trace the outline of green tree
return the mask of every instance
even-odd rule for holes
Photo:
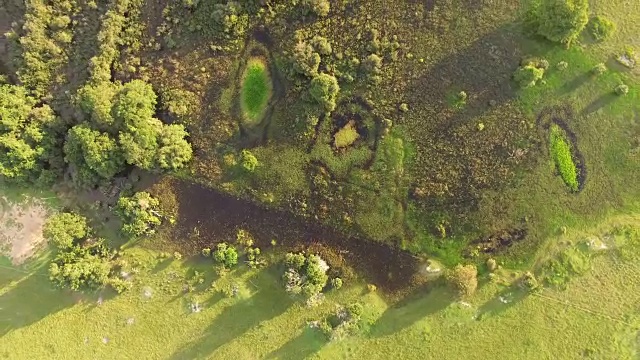
[[[238,255],[237,251],[234,247],[229,245],[225,243],[221,243],[217,245],[216,249],[213,253],[213,258],[216,262],[221,264],[224,268],[230,268],[236,266],[238,262]]]
[[[131,131],[139,127],[152,118],[155,112],[157,101],[157,97],[151,85],[141,80],[134,80],[124,84],[115,97],[112,112],[115,119],[121,121],[124,127],[122,130],[127,131]]]
[[[70,248],[75,245],[77,245],[77,242],[87,237],[89,229],[87,222],[87,219],[82,216],[72,213],[59,213],[49,218],[43,228],[43,235],[50,243],[54,244],[57,248],[62,250]]]
[[[124,169],[124,157],[116,141],[107,134],[91,129],[85,125],[77,125],[70,129],[64,146],[65,160],[73,166],[73,172],[78,183],[85,185],[93,185],[100,182],[100,180],[108,180]]]
[[[327,272],[328,267],[324,261],[318,255],[307,255],[300,253],[288,253],[285,257],[285,264],[286,270],[283,276],[285,283],[286,291],[293,295],[297,295],[301,294],[307,297],[311,297],[321,292],[326,285],[328,280]]]
[[[561,43],[569,47],[584,29],[588,22],[589,7],[588,0],[533,0],[528,11],[526,22],[538,34],[545,37],[551,41]]]
[[[49,271],[49,276],[51,281],[62,287],[67,287],[73,290],[79,290],[83,288],[94,289],[98,289],[104,287],[109,281],[109,276],[112,266],[109,260],[109,253],[101,240],[96,245],[89,247],[74,246],[67,251],[59,253],[50,264]]]
[[[109,82],[101,82],[96,85],[86,85],[78,91],[78,97],[77,102],[82,111],[89,116],[91,121],[94,126],[101,130],[116,133],[118,129],[123,125],[116,124],[112,114],[113,100],[119,89],[119,85]]]
[[[336,108],[336,100],[340,90],[337,79],[333,76],[328,74],[322,73],[313,78],[311,82],[310,93],[313,99],[317,101],[326,111],[331,112]]]
[[[122,232],[131,237],[136,237],[144,235],[152,234],[157,226],[161,224],[160,214],[158,211],[159,201],[146,192],[137,192],[131,197],[120,197],[117,203],[117,211],[123,222]]]
[[[192,159],[193,153],[191,146],[186,140],[188,134],[183,125],[173,124],[163,126],[158,139],[159,147],[156,158],[157,166],[162,169],[171,170],[177,170],[183,167]]]

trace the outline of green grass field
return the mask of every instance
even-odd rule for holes
[[[267,65],[263,59],[259,58],[253,58],[248,61],[243,77],[241,88],[241,105],[242,111],[247,121],[251,123],[255,123],[259,122],[266,109],[272,93],[272,85]]]

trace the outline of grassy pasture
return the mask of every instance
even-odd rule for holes
[[[266,109],[272,93],[272,84],[267,65],[264,59],[255,57],[248,60],[242,79],[241,90],[241,106],[242,112],[246,120],[250,123],[256,123],[260,121]]]

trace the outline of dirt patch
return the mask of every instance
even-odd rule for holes
[[[336,254],[368,281],[388,293],[398,294],[412,287],[419,260],[408,252],[366,239],[344,235],[333,229],[319,224],[313,220],[294,216],[287,212],[264,208],[244,200],[238,199],[201,186],[172,179],[172,187],[178,202],[178,219],[171,238],[179,239],[179,246],[184,253],[197,254],[202,248],[210,247],[219,242],[234,241],[237,229],[245,229],[252,233],[258,246],[266,249],[272,247],[272,240],[276,240],[277,246],[281,251],[313,249],[324,249],[329,255]],[[166,195],[166,186],[163,191],[159,196]]]
[[[20,264],[30,257],[44,241],[42,233],[42,229],[48,215],[48,211],[45,205],[41,201],[32,199],[21,203],[13,203],[3,196],[0,200],[0,253],[10,257],[13,263],[17,265]]]

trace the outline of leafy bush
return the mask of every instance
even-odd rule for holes
[[[116,210],[123,222],[122,232],[131,237],[153,234],[156,226],[161,224],[161,216],[158,211],[159,201],[146,192],[137,192],[131,197],[120,197],[118,201]]]
[[[217,245],[216,249],[213,253],[213,259],[224,267],[227,268],[231,268],[237,265],[238,261],[238,254],[235,248],[225,243],[221,243]]]
[[[544,73],[544,69],[535,66],[530,64],[523,66],[519,67],[514,74],[514,79],[518,84],[521,88],[525,88],[535,86],[537,82],[543,78]]]
[[[364,314],[364,306],[360,303],[356,302],[350,304],[345,307],[341,307],[336,310],[336,312],[327,317],[319,326],[320,329],[329,340],[337,340],[345,338],[345,337],[354,333],[359,329],[363,314]]]
[[[585,27],[588,22],[589,7],[588,0],[535,0],[531,2],[525,19],[526,25],[537,34],[547,38],[551,41],[561,43],[569,47],[574,42]]]
[[[324,261],[318,255],[307,255],[300,253],[287,253],[285,259],[285,264],[286,270],[283,277],[285,281],[285,287],[287,292],[293,295],[303,295],[308,298],[320,293],[327,283],[328,277],[326,274],[328,267]]]
[[[578,169],[573,159],[571,146],[565,136],[564,131],[558,125],[553,124],[550,129],[549,141],[550,143],[550,153],[552,158],[561,177],[567,186],[573,191],[578,191],[579,187],[578,178]]]
[[[313,78],[311,82],[310,93],[313,99],[317,101],[326,111],[331,112],[336,108],[336,100],[340,90],[337,79],[334,76],[323,73]]]
[[[331,279],[331,287],[336,290],[339,290],[343,285],[343,281],[340,277],[336,277],[336,278]]]
[[[99,183],[103,180],[111,180],[115,175],[123,170],[125,163],[123,155],[115,140],[111,138],[108,134],[90,129],[86,124],[75,126],[69,130],[66,142],[64,145],[65,161],[72,166],[72,175],[76,183],[90,187]]]
[[[249,150],[245,149],[241,151],[241,165],[244,170],[248,172],[253,172],[258,165],[259,163],[256,157]]]
[[[320,16],[327,16],[330,10],[330,4],[329,0],[303,0],[302,3],[307,10],[312,12]]]
[[[321,60],[320,54],[314,50],[314,48],[311,44],[304,42],[298,42],[293,51],[293,67],[295,71],[308,77],[314,77],[318,75],[318,71]]]
[[[607,70],[607,68],[605,64],[603,63],[598,63],[593,69],[592,67],[591,73],[594,75],[600,75],[604,74]]]
[[[49,271],[49,276],[52,281],[62,287],[68,287],[74,290],[80,290],[81,288],[98,289],[108,284],[112,266],[109,261],[110,255],[108,249],[104,246],[104,242],[101,240],[88,247],[73,246],[69,250],[59,253],[50,264]]]
[[[602,41],[610,37],[615,31],[616,27],[614,23],[610,20],[604,17],[600,16],[595,16],[589,21],[588,25],[588,29],[590,33],[596,41]]]
[[[628,94],[629,90],[629,88],[628,86],[624,84],[621,84],[617,86],[616,87],[614,90],[616,94],[620,96],[624,96]]]
[[[79,215],[72,213],[59,213],[49,218],[43,228],[43,237],[61,250],[69,248],[77,244],[78,240],[84,240],[88,234],[89,226],[88,228],[87,219]]]
[[[477,268],[473,265],[463,265],[459,264],[451,270],[447,272],[446,276],[448,280],[457,290],[460,296],[466,297],[472,295],[476,291],[478,283],[477,276]]]
[[[332,47],[328,40],[324,37],[315,35],[311,41],[311,43],[314,48],[320,55],[324,55],[326,56],[331,54],[332,52]]]

